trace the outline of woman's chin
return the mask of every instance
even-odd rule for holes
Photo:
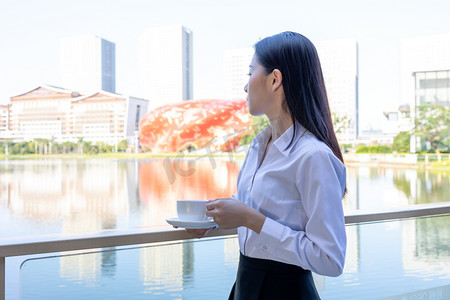
[[[264,115],[264,113],[258,112],[254,112],[249,109],[249,111],[250,115],[255,116],[255,117]]]

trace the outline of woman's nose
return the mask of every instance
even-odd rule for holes
[[[244,87],[244,90],[247,94],[248,92],[248,82]]]

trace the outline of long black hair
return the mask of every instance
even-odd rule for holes
[[[282,75],[282,84],[285,95],[285,100],[283,104],[289,113],[294,125],[294,134],[289,147],[294,139],[296,130],[295,121],[297,121],[320,140],[325,143],[340,160],[344,163],[343,157],[336,137],[334,131],[320,62],[316,49],[312,42],[304,36],[298,33],[287,31],[262,39],[254,45],[256,57],[258,61],[263,67],[266,74],[270,74],[274,69],[278,69]]]

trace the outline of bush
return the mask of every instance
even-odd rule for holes
[[[78,143],[68,142],[58,143],[43,139],[36,139],[33,141],[27,141],[15,143],[11,141],[5,142],[6,141],[0,142],[0,154],[5,154],[5,150],[6,142],[8,145],[8,154],[11,155],[40,154],[45,154],[45,147],[47,147],[47,154],[54,154],[61,153],[59,154],[79,153],[79,145],[81,145],[84,154],[93,154],[114,152],[115,146],[113,145],[109,145],[103,142],[99,142],[95,144],[89,141],[84,141],[81,139]],[[118,151],[125,151],[127,148],[127,140],[121,140],[118,145]]]
[[[128,146],[127,140],[125,139],[119,142],[117,146],[117,150],[120,152],[125,152],[127,150]]]
[[[368,147],[366,146],[358,146],[355,152],[358,153],[368,153]]]
[[[250,133],[244,135],[241,139],[239,143],[239,145],[249,145],[255,136],[257,135],[264,129],[269,125],[269,121],[267,117],[265,116],[251,116],[252,122],[251,129]]]
[[[366,146],[362,145],[364,146],[360,146],[356,149],[356,153],[392,153],[392,148],[388,146],[384,145],[368,146]]]
[[[396,151],[402,153],[410,152],[410,133],[406,132],[401,132],[394,138],[393,145],[393,151]]]

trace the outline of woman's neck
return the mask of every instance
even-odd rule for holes
[[[273,142],[279,138],[287,129],[291,127],[293,123],[291,117],[288,113],[283,112],[282,114],[276,117],[274,117],[268,116],[271,128],[272,136],[272,142]]]

